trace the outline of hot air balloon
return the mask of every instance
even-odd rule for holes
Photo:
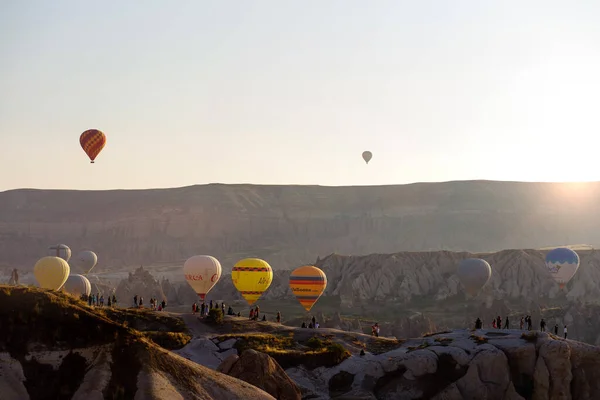
[[[369,151],[365,151],[362,153],[362,157],[367,164],[369,163],[369,162],[372,158],[372,153]]]
[[[271,266],[265,261],[257,258],[247,258],[237,262],[232,270],[232,279],[233,283],[236,288],[250,305],[256,302],[263,292],[267,290],[271,283],[273,278],[273,274]]]
[[[461,261],[458,267],[457,274],[467,293],[473,296],[475,296],[480,289],[488,282],[491,276],[491,268],[488,262],[484,260],[476,258],[469,258]]]
[[[327,279],[325,273],[320,269],[314,266],[301,266],[293,271],[290,276],[289,283],[290,288],[306,311],[310,311],[319,298],[324,292],[327,285]]]
[[[69,275],[67,279],[62,288],[65,291],[73,295],[78,296],[84,295],[89,296],[91,292],[91,284],[89,280],[85,276],[77,274],[72,274],[74,275]]]
[[[183,271],[187,282],[198,295],[202,301],[204,301],[206,294],[213,288],[220,278],[222,273],[222,268],[220,262],[214,257],[206,255],[197,255],[188,259],[184,264]]]
[[[46,256],[37,261],[34,267],[34,275],[39,284],[40,287],[55,290],[59,290],[63,285],[69,276],[70,270],[69,264],[62,258],[50,256]]]
[[[86,274],[90,272],[94,267],[97,263],[98,259],[97,255],[91,251],[88,250],[80,252],[77,256],[76,261],[76,265],[82,269]]]
[[[58,244],[60,245],[55,245],[48,248],[48,255],[61,258],[68,262],[70,259],[72,254],[71,250],[68,246],[63,244]]]
[[[546,256],[546,265],[553,278],[559,285],[562,289],[570,281],[575,274],[580,264],[580,258],[576,252],[568,248],[557,248],[550,251]]]
[[[104,133],[98,130],[94,129],[90,129],[83,132],[80,136],[80,144],[83,149],[90,159],[93,164],[96,158],[101,151],[104,147],[106,143],[106,137]]]

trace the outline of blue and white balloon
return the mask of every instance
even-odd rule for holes
[[[550,251],[546,256],[546,265],[553,278],[559,285],[562,288],[573,278],[580,264],[580,258],[576,252],[568,248],[557,248]]]

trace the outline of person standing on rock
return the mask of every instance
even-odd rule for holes
[[[493,319],[492,326],[494,329],[497,327],[496,323],[496,319]]]
[[[567,339],[567,325],[564,325],[564,339]]]
[[[482,322],[480,318],[478,317],[476,321],[475,328],[476,329],[481,329],[482,327]]]
[[[212,299],[210,300],[209,309],[212,309],[213,307],[213,303]]]
[[[277,323],[281,323],[281,315],[280,311],[277,311],[276,319]]]
[[[314,315],[312,318],[312,325],[314,326],[316,323],[316,319]]]
[[[497,322],[496,320],[497,325],[497,329],[502,329],[502,320],[500,316],[497,316]]]
[[[136,296],[135,294],[133,298],[134,302],[134,307],[137,307],[138,303],[138,298],[137,293]]]
[[[506,316],[505,320],[505,324],[504,329],[510,329],[509,320],[508,316]]]
[[[199,316],[204,317],[205,313],[206,306],[204,302],[201,304],[200,311],[201,309],[200,314],[201,315]]]
[[[555,324],[554,331],[554,333],[557,337],[558,333],[558,324]]]
[[[545,332],[546,323],[543,318],[542,318],[540,322],[540,330],[543,332]]]

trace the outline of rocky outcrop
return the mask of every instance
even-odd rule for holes
[[[362,254],[449,249],[456,250],[486,251],[505,248],[534,248],[565,243],[600,243],[599,216],[597,206],[600,183],[590,183],[575,204],[569,184],[469,181],[369,187],[321,187],[317,186],[227,185],[215,184],[172,189],[100,191],[14,190],[0,193],[0,264],[32,267],[49,245],[60,242],[68,244],[75,252],[92,247],[99,256],[98,270],[108,267],[119,267],[161,262],[180,262],[194,254],[211,254],[220,259],[226,270],[242,255],[264,257],[276,268],[292,268],[334,251],[344,254]]]
[[[262,389],[276,398],[282,400],[301,400],[301,395],[300,390],[292,380],[288,377],[284,371],[275,360],[266,354],[258,352],[249,348],[243,352],[229,370],[228,375],[238,378]]]
[[[133,299],[136,295],[138,299],[142,296],[145,307],[149,307],[151,298],[156,298],[160,302],[164,300],[168,301],[167,297],[163,292],[161,285],[150,273],[141,266],[134,271],[135,272],[129,274],[128,278],[120,282],[116,289],[116,296],[121,305],[125,307],[133,305]]]
[[[0,286],[0,390],[0,397],[4,400],[36,400],[52,398],[83,400],[100,400],[106,398],[141,399],[239,399],[274,400],[272,396],[258,388],[233,377],[222,374],[193,362],[160,347],[140,332],[115,321],[127,316],[120,312],[118,317],[107,311],[99,311],[65,295],[53,291]],[[144,325],[140,320],[152,317],[153,313],[136,312],[136,322],[129,325]]]
[[[417,399],[428,398],[436,400],[488,399],[503,400],[552,400],[557,399],[588,400],[600,398],[600,348],[573,341],[554,338],[544,333],[532,333],[523,335],[521,331],[457,331],[433,335],[427,338],[407,340],[399,349],[377,355],[367,353],[363,356],[355,355],[333,368],[320,368],[311,371],[302,367],[292,368],[285,371],[300,387],[304,396],[316,399],[359,397],[377,399]]]

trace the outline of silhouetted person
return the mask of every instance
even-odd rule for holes
[[[555,324],[554,331],[554,333],[557,337],[558,333],[558,324]]]
[[[543,332],[545,332],[546,323],[543,318],[542,318],[540,322],[540,330]]]
[[[505,319],[505,324],[504,329],[510,329],[509,326],[509,320],[508,315]]]
[[[478,317],[476,321],[475,328],[476,329],[481,329],[482,327],[482,322],[480,318]]]
[[[280,311],[277,311],[276,319],[277,323],[281,323],[281,315]]]
[[[567,325],[564,325],[564,337],[566,340],[567,336]]]

